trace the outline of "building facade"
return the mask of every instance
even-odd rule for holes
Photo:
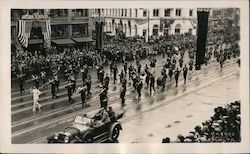
[[[156,37],[164,35],[179,34],[190,33],[194,35],[196,34],[196,21],[197,16],[196,9],[170,8],[161,8],[157,9],[153,8],[148,9],[136,8],[116,8],[112,9],[92,9],[92,17],[97,18],[104,18],[105,25],[104,30],[105,32],[109,32],[114,35],[119,29],[124,33],[126,37],[141,36],[147,37],[150,36]]]
[[[68,46],[73,44],[76,45],[85,45],[92,42],[92,28],[93,24],[91,16],[91,12],[87,9],[11,9],[11,42],[13,46],[20,46],[24,47],[29,48],[33,46],[42,46],[46,43],[46,39],[50,41],[47,43],[53,46],[55,45],[64,46]],[[20,35],[26,36],[27,44],[23,43],[24,41],[20,39]],[[45,37],[45,31],[50,33]],[[43,23],[46,23],[46,28],[43,27]],[[19,21],[25,21],[23,23]]]

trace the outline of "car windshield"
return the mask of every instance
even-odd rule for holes
[[[91,121],[91,119],[87,117],[79,115],[77,115],[74,120],[74,123],[80,124],[84,124],[85,125]]]

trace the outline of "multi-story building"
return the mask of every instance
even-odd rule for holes
[[[138,8],[115,8],[111,9],[92,9],[92,18],[104,18],[105,24],[104,31],[114,34],[119,30],[123,31],[126,37],[132,37],[137,35],[147,37],[148,35],[157,37],[163,35],[190,33],[194,35],[196,34],[196,26],[197,20],[196,9],[170,8],[152,8],[148,9]]]
[[[93,24],[91,16],[91,12],[87,9],[11,9],[11,41],[12,45],[18,46],[22,45],[24,47],[30,48],[35,47],[34,49],[40,46],[41,48],[46,42],[46,38],[49,42],[48,43],[53,46],[55,45],[62,46],[68,46],[73,44],[83,46],[87,45],[92,42],[93,42],[92,37],[92,24]],[[20,35],[24,35],[29,34],[25,37],[27,40],[25,45],[24,40],[20,39]],[[43,27],[43,23],[45,23],[46,28]],[[49,32],[45,39],[46,32]],[[26,22],[20,22],[21,20]]]

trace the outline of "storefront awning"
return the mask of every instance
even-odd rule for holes
[[[72,38],[73,41],[74,39],[74,41],[79,43],[86,42],[93,42],[94,40],[90,37],[80,37],[76,38]]]
[[[51,41],[58,45],[70,44],[74,44],[75,42],[73,40],[69,39],[55,39]]]
[[[30,39],[28,43],[31,44],[42,44],[43,42],[43,40],[41,39],[31,39],[31,41]]]

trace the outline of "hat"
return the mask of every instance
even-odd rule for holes
[[[221,129],[218,127],[217,126],[214,130],[218,132],[221,132]]]
[[[189,143],[193,142],[192,141],[191,139],[187,138],[184,140],[184,142]]]

